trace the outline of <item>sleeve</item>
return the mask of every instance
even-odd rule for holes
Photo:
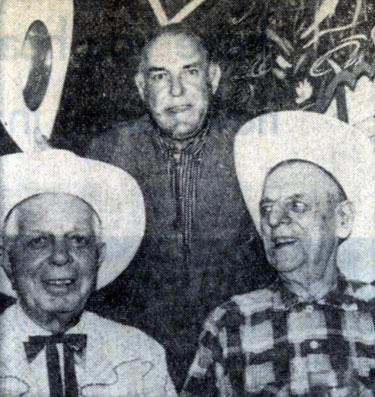
[[[222,348],[219,339],[219,333],[215,324],[212,320],[212,315],[206,322],[202,333],[199,340],[199,344],[197,352],[192,364],[189,370],[187,378],[184,384],[182,392],[179,396],[183,397],[189,397],[218,396],[219,392],[217,386],[225,383],[224,374]]]

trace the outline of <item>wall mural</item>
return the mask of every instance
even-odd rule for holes
[[[348,121],[354,118],[351,108],[355,107],[359,96],[363,105],[363,95],[369,95],[375,88],[371,82],[375,74],[375,59],[374,55],[375,45],[375,2],[366,0],[325,0],[317,1],[314,6],[311,1],[287,0],[287,4],[276,1],[270,4],[267,34],[272,60],[272,74],[276,82],[278,98],[282,108],[298,108],[321,112],[336,113],[341,120]],[[288,15],[284,14],[288,9]],[[293,29],[287,28],[293,25]]]
[[[216,97],[215,108],[219,111],[240,114],[249,119],[260,114],[275,110],[300,109],[331,114],[351,123],[356,123],[375,114],[375,89],[373,81],[375,74],[375,0],[267,0],[248,1],[216,0],[148,0],[131,1],[107,0],[76,0],[76,7],[72,54],[59,116],[55,125],[54,141],[56,145],[80,152],[92,136],[100,133],[119,121],[138,117],[144,110],[135,88],[133,78],[136,68],[135,56],[146,40],[159,26],[174,22],[184,23],[205,37],[211,51],[222,66],[223,78]],[[358,111],[359,97],[362,111]],[[364,109],[363,102],[369,105]]]

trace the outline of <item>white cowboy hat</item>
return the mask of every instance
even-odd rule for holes
[[[114,166],[98,161],[81,158],[70,152],[62,150],[48,150],[43,152],[18,153],[0,157],[0,224],[2,228],[5,217],[13,207],[25,199],[36,194],[52,192],[58,192],[70,194],[80,197],[92,206],[101,219],[103,240],[106,244],[106,256],[99,270],[97,284],[98,290],[115,279],[129,264],[136,252],[144,235],[145,223],[145,211],[142,193],[134,179],[126,172]],[[15,292],[2,269],[0,279],[0,292],[15,297]]]
[[[355,218],[351,236],[340,245],[338,253],[338,265],[345,276],[351,279],[369,282],[375,280],[375,209],[374,156],[371,142],[362,132],[339,120],[311,112],[297,111],[285,111],[263,115],[245,124],[236,135],[234,151],[236,170],[243,196],[260,233],[259,205],[265,176],[272,167],[285,160],[292,159],[308,160],[319,165],[331,173],[342,186],[349,200],[353,202]]]

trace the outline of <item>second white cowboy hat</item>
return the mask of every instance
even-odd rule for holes
[[[69,61],[73,30],[74,0],[60,0],[56,1],[44,0],[0,0],[0,36],[1,40],[0,55],[0,120],[7,132],[23,151],[32,151],[38,149],[34,138],[42,134],[46,139],[50,137],[59,105]]]
[[[245,124],[237,134],[235,142],[235,155],[236,171],[244,198],[251,213],[258,230],[260,232],[259,203],[261,198],[264,179],[270,169],[277,164],[288,159],[298,159],[307,160],[317,164],[329,171],[338,181],[342,186],[348,198],[354,205],[355,218],[352,232],[349,238],[340,245],[338,255],[338,264],[342,272],[350,279],[365,281],[373,281],[375,277],[375,209],[374,158],[372,145],[367,137],[360,131],[336,119],[310,112],[296,111],[286,111],[273,113],[261,116]]]
[[[139,187],[135,181],[128,173],[114,166],[98,161],[81,158],[68,151],[58,150],[49,150],[38,153],[18,153],[0,157],[0,227],[2,227],[4,219],[11,209],[21,201],[36,194],[54,192],[58,192],[70,194],[80,197],[92,206],[101,219],[103,240],[106,244],[106,256],[98,272],[97,289],[101,288],[116,278],[127,266],[136,252],[143,236],[145,227],[145,211],[143,197]],[[0,272],[0,292],[10,296],[16,296],[4,272]]]

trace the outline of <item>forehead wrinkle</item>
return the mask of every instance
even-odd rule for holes
[[[313,163],[301,160],[296,160],[291,163],[284,162],[280,163],[270,170],[266,177],[263,189],[263,196],[270,179],[275,186],[275,182],[272,177],[276,178],[277,174],[289,169],[288,177],[291,181],[288,186],[293,186],[293,180],[301,183],[295,185],[296,190],[299,187],[310,190],[320,199],[324,198],[329,202],[333,201],[336,203],[346,199],[345,194],[337,181],[330,176],[328,172]],[[276,187],[283,189],[285,188],[285,183],[283,184],[279,176],[276,180]],[[307,183],[308,179],[312,179],[313,183]]]
[[[169,32],[160,35],[155,38],[148,43],[144,48],[141,54],[140,69],[145,69],[150,70],[147,65],[150,61],[150,55],[155,46],[159,44],[162,39],[167,38],[167,43],[162,48],[162,54],[166,54],[167,56],[171,56],[171,46],[174,50],[178,50],[176,41],[178,37],[185,37],[185,41],[181,49],[182,53],[186,47],[187,40],[194,44],[194,54],[191,58],[198,56],[198,57],[202,58],[202,63],[207,61],[207,51],[206,51],[198,38],[188,34],[182,33],[178,33],[174,34]],[[163,65],[155,65],[155,61],[150,63],[154,66],[151,66],[157,68],[164,69]],[[178,51],[175,52],[176,57]],[[186,61],[191,64],[191,61]],[[157,53],[155,57],[157,59]],[[190,52],[192,50],[189,48]]]
[[[100,236],[101,230],[101,222],[95,210],[84,200],[77,196],[61,193],[46,193],[30,197],[15,206],[8,214],[4,222],[3,231],[6,235],[10,233],[14,235],[24,230],[29,222],[37,222],[37,226],[30,230],[39,230],[45,233],[51,232],[48,228],[50,218],[52,220],[53,234],[58,234],[59,228],[64,229],[65,225],[72,226],[72,231],[81,230],[92,230],[96,235]],[[53,223],[59,215],[61,218],[61,222]],[[72,203],[76,203],[76,207],[72,212]],[[82,220],[86,225],[79,225],[73,223],[82,223]],[[41,210],[41,205],[47,206],[47,208]],[[72,219],[73,213],[78,215]],[[59,197],[63,200],[59,202]],[[52,199],[52,203],[47,202]],[[66,224],[64,221],[66,217]]]

